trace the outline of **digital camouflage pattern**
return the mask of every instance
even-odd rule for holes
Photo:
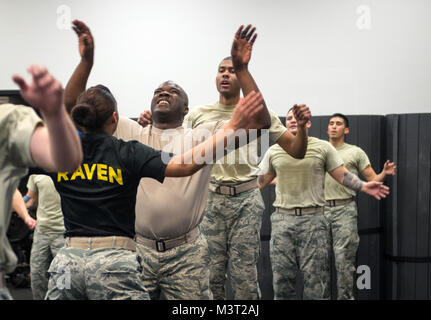
[[[12,296],[10,294],[9,290],[6,288],[0,288],[0,301],[3,300],[13,300]]]
[[[357,223],[357,209],[356,202],[353,201],[344,205],[333,207],[325,207],[325,216],[329,224],[331,232],[332,248],[334,253],[335,263],[337,274],[337,284],[338,298],[339,300],[354,299],[353,291],[355,271],[356,271],[356,255],[359,244],[359,239]]]
[[[230,280],[234,299],[241,300],[253,300],[260,299],[260,291],[258,282],[257,263],[260,252],[260,233],[264,204],[260,191],[256,188],[233,196],[225,195],[209,192],[207,206],[205,210],[203,220],[199,228],[208,241],[211,263],[210,287],[215,300],[221,300],[225,299],[226,270],[229,262]]]
[[[137,243],[137,253],[141,257],[143,270],[144,286],[148,290],[151,300],[159,300],[162,293],[166,300],[212,300],[212,295],[209,286],[209,279],[210,275],[208,246],[205,237],[201,234],[195,241],[175,247],[164,252],[160,252]]]
[[[140,258],[134,251],[110,248],[106,249],[94,249],[92,250],[63,247],[57,254],[52,263],[49,269],[50,277],[46,299],[55,300],[149,300],[149,296],[143,284],[142,269]]]
[[[46,234],[40,233],[37,228],[33,235],[33,241],[30,258],[30,267],[31,287],[34,300],[44,300],[48,287],[48,281],[49,277],[48,270],[53,259],[57,253],[64,245],[65,241],[63,233],[59,234],[58,233]]]
[[[329,241],[329,231],[327,223],[323,213],[318,213],[299,216],[274,212],[271,216],[272,231],[270,245],[270,256],[273,274],[274,299],[279,300],[286,300],[297,299],[296,290],[296,280],[297,272],[300,271],[303,275],[303,299],[330,299],[330,293]]]

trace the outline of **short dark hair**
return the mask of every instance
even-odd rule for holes
[[[335,117],[339,117],[343,119],[345,124],[345,127],[348,128],[349,128],[349,121],[347,117],[348,116],[343,115],[345,114],[338,113],[334,113],[330,118],[331,119]]]
[[[294,106],[292,106],[292,108],[291,106],[286,114],[287,115],[290,111],[294,109]]]
[[[228,56],[224,58],[220,61],[220,63],[226,60],[232,60],[232,56]]]

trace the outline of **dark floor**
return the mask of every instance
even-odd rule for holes
[[[30,288],[16,288],[9,286],[8,287],[9,291],[11,294],[14,300],[32,300],[32,293]]]

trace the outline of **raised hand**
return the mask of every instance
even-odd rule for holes
[[[238,129],[261,129],[262,125],[260,119],[255,119],[258,113],[262,111],[264,107],[262,103],[263,103],[263,99],[261,93],[256,93],[255,91],[251,91],[245,98],[240,99],[234,110],[231,120],[229,122],[235,130]]]
[[[140,114],[138,119],[137,121],[141,126],[145,128],[147,126],[151,124],[152,124],[152,115],[151,111],[147,110],[146,110]]]
[[[82,59],[88,62],[93,62],[94,54],[94,40],[90,30],[85,23],[79,20],[74,20],[72,23],[72,28],[78,36],[79,44],[79,52]]]
[[[235,69],[241,69],[247,67],[251,57],[252,48],[258,34],[254,34],[256,28],[249,25],[243,30],[244,26],[241,25],[235,35],[231,50],[232,61]]]
[[[387,160],[384,165],[383,172],[386,175],[395,175],[396,173],[397,166],[394,163]]]
[[[13,80],[20,88],[21,95],[31,106],[40,110],[44,116],[57,115],[61,110],[63,95],[63,89],[60,83],[50,74],[46,68],[35,65],[31,65],[27,70],[32,76],[32,84],[27,84],[26,82],[20,75],[13,75]]]
[[[379,200],[386,197],[389,193],[389,187],[385,186],[382,182],[370,181],[371,182],[364,183],[363,186],[362,191],[374,197]]]
[[[309,108],[304,104],[295,104],[292,110],[298,126],[305,126],[307,123],[311,118],[311,113]]]

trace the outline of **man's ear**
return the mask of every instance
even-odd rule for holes
[[[309,120],[306,125],[307,128],[310,128],[311,126],[311,120]]]
[[[190,109],[186,106],[184,109],[184,116],[186,116],[188,114],[189,110]]]
[[[347,135],[349,132],[349,128],[345,128],[344,131],[344,135]]]
[[[111,117],[112,123],[117,123],[119,120],[119,115],[117,111],[114,111],[112,115],[112,119]]]

